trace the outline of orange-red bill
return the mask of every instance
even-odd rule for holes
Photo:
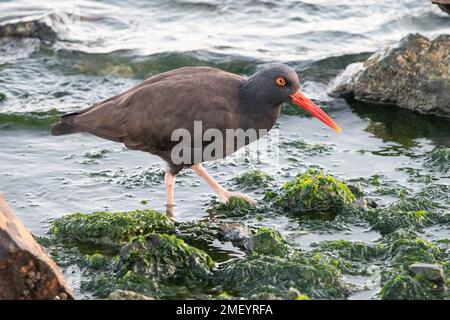
[[[301,107],[312,114],[314,116],[333,129],[337,132],[341,132],[341,128],[318,106],[313,102],[309,99],[299,90],[295,94],[290,95],[293,103]]]

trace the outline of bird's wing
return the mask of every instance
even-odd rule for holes
[[[71,120],[71,124],[82,130],[104,138],[124,142],[128,148],[152,151],[170,150],[176,142],[171,142],[171,137],[174,130],[184,128],[193,133],[194,121],[202,121],[203,131],[209,128],[216,128],[223,131],[226,127],[238,127],[237,110],[239,98],[239,86],[244,79],[236,75],[212,68],[202,67],[198,68],[182,68],[160,74],[148,79],[137,86],[121,94],[96,104],[74,116]]]

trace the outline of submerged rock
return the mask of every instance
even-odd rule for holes
[[[447,263],[439,260],[444,256],[442,250],[434,244],[425,240],[418,238],[413,231],[399,230],[387,236],[384,240],[388,245],[387,251],[381,276],[381,281],[383,286],[380,292],[381,299],[398,300],[410,300],[443,299],[449,296],[444,283],[429,279],[439,277],[436,272],[428,274],[425,270],[430,270],[428,266],[433,265],[435,269],[439,269],[438,265]]]
[[[37,38],[43,41],[54,43],[57,39],[57,34],[44,20],[38,19],[40,20],[19,21],[17,22],[0,25],[0,37],[7,37],[30,38]]]
[[[385,255],[385,244],[369,244],[359,241],[338,240],[322,241],[314,251],[319,252],[333,258],[333,263],[342,273],[353,275],[369,275],[377,268],[375,264],[381,264],[376,261]]]
[[[122,248],[120,254],[120,260],[118,264],[118,273],[119,277],[130,277],[130,273],[144,278],[148,281],[157,282],[176,279],[183,280],[185,284],[189,284],[193,282],[197,285],[203,280],[207,281],[211,277],[212,271],[215,266],[214,261],[204,252],[187,244],[182,240],[173,235],[159,234],[154,234],[143,237],[143,236],[134,239],[133,241]]]
[[[338,269],[333,266],[326,258],[319,254],[310,255],[306,253],[298,252],[291,256],[262,255],[254,253],[242,259],[235,259],[228,262],[216,273],[216,281],[228,291],[243,297],[252,298],[267,298],[269,294],[271,298],[290,298],[290,294],[293,289],[312,298],[324,299],[343,298],[346,296],[347,289],[341,281],[341,275]]]
[[[175,235],[179,238],[190,244],[198,244],[207,245],[211,243],[219,237],[220,231],[220,227],[216,224],[209,221],[189,221],[187,222],[175,222],[176,227],[175,231]]]
[[[232,242],[233,245],[246,249],[248,244],[248,240],[250,239],[251,235],[249,228],[244,225],[237,223],[222,223],[220,226],[220,235],[223,240]]]
[[[53,221],[51,229],[56,236],[66,242],[71,242],[86,243],[100,245],[121,245],[140,235],[144,235],[156,232],[175,232],[175,226],[173,221],[164,214],[151,210],[135,210],[126,212],[97,212],[89,214],[77,213],[64,216]]]
[[[336,214],[347,207],[350,207],[356,198],[348,186],[344,182],[337,179],[320,171],[308,170],[308,171],[283,184],[279,191],[274,193],[267,193],[265,198],[273,203],[276,207],[280,207],[285,212],[293,214],[306,214],[310,213],[317,214]]]
[[[257,230],[255,234],[250,237],[245,248],[251,252],[254,252],[266,255],[274,255],[283,256],[287,255],[290,251],[290,247],[278,231],[270,228],[262,227]]]
[[[392,47],[371,56],[366,62],[349,65],[342,75],[336,79],[336,83],[329,93],[333,96],[350,97],[360,101],[391,104],[423,113],[450,117],[450,35],[443,35],[431,40],[419,34],[409,34]]]

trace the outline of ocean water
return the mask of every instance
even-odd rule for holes
[[[5,95],[0,101],[0,190],[29,229],[39,235],[45,234],[50,219],[74,212],[110,211],[143,208],[164,210],[165,194],[162,175],[165,165],[158,157],[141,152],[126,150],[122,145],[85,134],[56,137],[50,136],[49,125],[57,120],[58,115],[82,109],[100,100],[116,94],[157,73],[183,66],[208,65],[248,76],[265,63],[282,62],[293,66],[300,75],[304,92],[320,104],[344,129],[339,136],[317,120],[299,115],[282,115],[276,128],[280,141],[301,139],[311,144],[319,143],[329,146],[328,153],[310,154],[281,145],[279,158],[242,163],[233,158],[206,164],[210,173],[227,187],[238,190],[230,181],[237,174],[257,168],[274,175],[280,183],[311,166],[318,166],[343,179],[367,178],[376,175],[382,180],[408,189],[412,193],[424,187],[424,180],[416,178],[418,173],[429,176],[432,184],[449,185],[450,177],[445,172],[428,172],[423,165],[424,154],[440,146],[450,146],[450,121],[432,116],[424,116],[390,106],[372,106],[330,97],[325,93],[335,77],[350,63],[364,60],[372,53],[394,43],[406,34],[418,32],[430,37],[450,32],[450,17],[425,0],[365,1],[336,0],[218,1],[49,1],[0,1],[0,24],[17,20],[45,17],[57,32],[58,40],[53,44],[47,44],[36,39],[0,39],[0,94]],[[285,216],[260,221],[249,219],[248,224],[275,226],[295,244],[307,250],[313,242],[331,239],[347,239],[371,242],[379,237],[379,233],[362,228],[340,231],[309,230],[299,222]],[[175,189],[176,219],[185,220],[202,219],[208,216],[205,209],[212,196],[211,190],[187,169],[178,179]],[[393,195],[380,195],[376,201],[386,203],[396,200]],[[433,230],[438,234],[448,234],[448,230]],[[371,298],[371,290],[361,297]]]

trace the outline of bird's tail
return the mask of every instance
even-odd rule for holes
[[[61,117],[60,121],[55,124],[51,127],[51,134],[54,136],[58,136],[72,134],[82,132],[84,131],[76,127],[72,124],[72,118],[80,113],[70,113],[72,114],[68,114]]]

